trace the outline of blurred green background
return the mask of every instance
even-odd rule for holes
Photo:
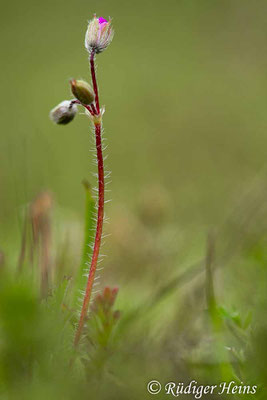
[[[112,207],[119,203],[133,204],[142,189],[151,184],[163,185],[173,200],[173,217],[180,223],[218,223],[240,187],[244,185],[265,165],[266,129],[266,2],[197,0],[139,1],[132,2],[116,1],[49,1],[44,2],[24,1],[7,2],[2,4],[1,18],[2,102],[0,179],[1,187],[1,221],[8,224],[19,206],[28,201],[42,188],[48,188],[54,192],[57,202],[81,215],[82,193],[80,182],[90,171],[88,119],[81,117],[67,127],[54,126],[48,119],[49,110],[60,101],[71,97],[67,81],[71,77],[89,79],[87,56],[84,46],[84,38],[87,22],[95,11],[99,15],[112,16],[116,33],[112,46],[98,58],[98,74],[102,104],[106,105],[105,133],[109,146],[108,166],[112,171]]]
[[[110,224],[106,229],[111,234],[104,251],[108,254],[103,275],[104,282],[120,285],[120,308],[124,309],[145,299],[187,267],[205,258],[207,233],[215,229],[216,243],[220,270],[217,277],[216,287],[223,301],[236,306],[245,313],[250,305],[258,319],[266,303],[266,244],[267,212],[266,207],[267,185],[266,163],[267,89],[266,73],[267,53],[266,1],[232,0],[152,0],[128,2],[120,0],[64,1],[48,0],[44,2],[14,0],[1,5],[1,96],[0,177],[0,248],[15,265],[19,252],[23,208],[42,190],[51,190],[54,199],[53,234],[55,260],[64,250],[56,244],[67,245],[70,272],[79,265],[83,230],[84,190],[80,182],[85,178],[95,185],[91,172],[95,172],[92,162],[92,134],[88,119],[81,114],[69,126],[56,126],[48,119],[49,110],[62,100],[71,98],[68,81],[71,77],[89,79],[87,56],[84,46],[84,37],[88,20],[94,14],[112,18],[116,36],[107,51],[97,57],[100,100],[105,106],[104,125],[108,148],[107,169],[112,171],[111,193],[106,196],[113,200],[106,206]],[[152,337],[165,337],[164,342],[173,343],[177,325],[171,327],[166,338],[160,330],[172,312],[185,322],[187,306],[197,312],[199,293],[192,292],[191,298],[181,301],[180,315],[176,309],[177,299],[158,311]],[[179,343],[190,349],[198,347],[191,335],[188,344],[182,336]],[[171,350],[163,346],[161,356]],[[145,345],[140,351],[146,353]]]

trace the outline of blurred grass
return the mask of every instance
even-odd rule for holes
[[[191,377],[205,382],[210,379],[218,380],[230,368],[247,383],[266,384],[266,275],[267,188],[266,183],[266,105],[266,2],[193,0],[145,1],[126,2],[120,1],[48,1],[41,3],[15,1],[1,6],[1,78],[2,98],[0,178],[0,249],[4,256],[0,295],[0,374],[2,395],[8,389],[10,398],[34,399],[87,397],[105,399],[124,399],[146,398],[145,385],[151,379],[188,381]],[[112,46],[97,59],[101,102],[107,107],[104,118],[105,136],[109,144],[107,166],[112,172],[111,196],[114,201],[105,208],[111,222],[105,229],[110,234],[104,251],[108,253],[102,282],[120,287],[116,306],[122,313],[112,349],[101,377],[101,392],[98,387],[99,377],[84,380],[84,367],[77,363],[70,380],[65,368],[71,355],[72,325],[69,321],[72,310],[55,295],[68,282],[62,276],[75,276],[80,264],[83,244],[84,192],[80,182],[86,177],[93,186],[89,121],[82,115],[66,128],[55,126],[48,119],[49,110],[63,99],[71,97],[67,80],[71,77],[89,79],[87,56],[83,44],[87,20],[94,14],[112,16],[116,32]],[[38,301],[36,278],[29,283],[29,270],[16,282],[9,276],[16,270],[25,207],[44,189],[51,190],[56,200],[52,217],[52,237],[53,285],[48,309]],[[209,318],[205,294],[205,265],[207,233],[211,230],[215,232],[213,277],[216,307]],[[214,322],[219,320],[220,332],[214,332]],[[251,312],[251,322],[246,326],[245,321]]]

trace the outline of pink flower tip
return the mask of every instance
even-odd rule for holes
[[[98,20],[100,25],[108,23],[108,21],[102,17],[99,17]]]

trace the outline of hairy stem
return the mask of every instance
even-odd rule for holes
[[[96,232],[93,253],[84,298],[80,317],[74,341],[75,348],[79,344],[80,338],[83,330],[84,324],[88,309],[92,293],[92,289],[96,272],[99,253],[101,242],[103,225],[104,211],[104,169],[102,149],[101,130],[102,126],[100,121],[96,118],[94,124],[95,129],[96,149],[97,153],[98,171],[98,210]],[[99,115],[100,112],[98,93],[96,77],[95,73],[94,60],[94,54],[92,53],[90,58],[92,79],[95,93],[96,108]]]

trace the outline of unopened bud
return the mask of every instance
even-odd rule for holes
[[[88,105],[94,102],[95,96],[94,92],[91,86],[86,82],[82,80],[78,80],[72,79],[70,82],[72,92],[75,97],[82,103]]]
[[[72,101],[67,100],[63,101],[50,111],[50,119],[57,124],[63,124],[63,125],[67,124],[72,121],[75,116],[77,112],[77,107]]]
[[[105,50],[111,42],[113,38],[114,32],[110,20],[108,21],[101,17],[97,18],[95,14],[93,19],[89,21],[88,26],[85,37],[85,46],[89,53],[93,52],[97,54]]]

